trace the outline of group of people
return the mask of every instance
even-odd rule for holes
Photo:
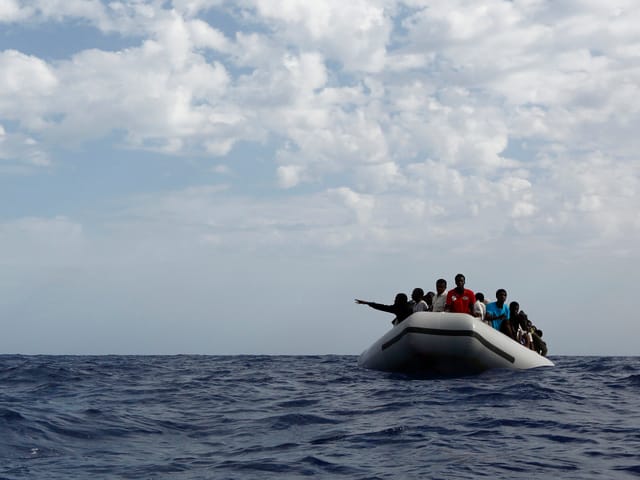
[[[410,300],[405,293],[397,293],[393,305],[388,305],[356,299],[355,303],[367,305],[375,309],[395,314],[394,325],[401,322],[414,313],[423,311],[438,312],[466,313],[478,318],[528,348],[546,356],[547,352],[547,345],[542,339],[543,332],[533,325],[525,312],[520,310],[518,302],[506,303],[507,297],[507,291],[501,288],[496,291],[496,302],[487,302],[482,292],[475,293],[465,287],[466,279],[464,275],[459,273],[454,277],[456,287],[447,291],[447,281],[441,278],[436,281],[436,292],[430,291],[425,294],[423,288],[414,288]]]

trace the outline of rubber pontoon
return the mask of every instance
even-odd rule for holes
[[[360,355],[358,362],[360,366],[370,369],[393,372],[432,372],[444,374],[476,373],[492,368],[526,369],[555,365],[549,359],[527,348],[481,321],[467,314],[451,313],[417,312],[395,326]]]

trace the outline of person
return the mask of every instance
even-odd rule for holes
[[[533,328],[531,333],[532,337],[533,349],[543,356],[547,356],[548,348],[546,342],[542,338],[543,334],[542,330],[538,329],[534,326],[532,326]]]
[[[522,318],[522,322],[526,325],[526,331],[529,337],[530,344],[529,345],[530,348],[543,356],[547,356],[548,348],[546,342],[542,338],[543,332],[534,325],[532,323],[528,318],[528,315],[524,311],[520,311],[519,314]]]
[[[510,316],[509,321],[514,339],[523,345],[530,349],[535,350],[532,333],[532,324],[527,315],[523,310],[520,310],[520,306],[518,302],[513,301],[509,303]]]
[[[523,345],[532,350],[534,350],[532,334],[531,329],[532,325],[528,318],[527,314],[523,311],[519,311],[516,315],[516,340]],[[512,323],[512,330],[513,328],[513,320]],[[510,306],[511,309],[511,303]]]
[[[486,314],[485,318],[490,321],[491,325],[496,329],[506,334],[510,337],[513,338],[511,327],[509,322],[510,312],[508,305],[506,305],[507,293],[505,289],[498,289],[496,292],[496,301],[489,303],[486,307]]]
[[[355,299],[355,303],[367,305],[374,309],[395,314],[396,318],[391,322],[395,325],[403,321],[413,313],[412,307],[408,301],[407,295],[403,293],[398,293],[395,298],[394,303],[390,305],[381,304],[373,302]]]
[[[475,301],[475,295],[473,291],[464,288],[466,280],[464,274],[458,273],[455,277],[456,288],[449,290],[446,299],[445,311],[456,313],[465,313],[473,315],[473,305]]]
[[[486,308],[484,294],[478,291],[475,295],[475,302],[473,306],[473,316],[478,318],[482,321],[485,322]]]
[[[436,293],[433,298],[432,307],[432,312],[444,312],[445,310],[447,294],[445,293],[447,286],[447,281],[441,278],[436,281]]]
[[[432,291],[430,291],[425,294],[424,299],[428,306],[428,311],[433,311],[433,299],[435,295],[436,294]]]
[[[520,307],[519,302],[513,301],[509,303],[509,309],[510,313],[509,320],[512,332],[513,332],[517,339],[519,328],[519,319]]]
[[[413,312],[428,311],[428,306],[424,299],[424,290],[421,288],[415,288],[412,292],[412,300],[408,303],[412,304]]]

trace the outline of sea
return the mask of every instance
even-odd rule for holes
[[[556,366],[525,371],[493,370],[465,377],[412,376],[360,369],[356,356],[39,356],[1,355],[0,360],[0,479],[294,479],[310,477],[332,479],[617,479],[640,478],[640,357],[551,356]]]

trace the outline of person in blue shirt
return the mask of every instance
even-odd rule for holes
[[[509,320],[510,316],[510,311],[509,307],[506,303],[507,293],[505,289],[498,289],[496,292],[496,301],[488,304],[486,307],[486,311],[485,320],[488,320],[493,327],[498,330],[513,338],[513,334],[511,328]]]

